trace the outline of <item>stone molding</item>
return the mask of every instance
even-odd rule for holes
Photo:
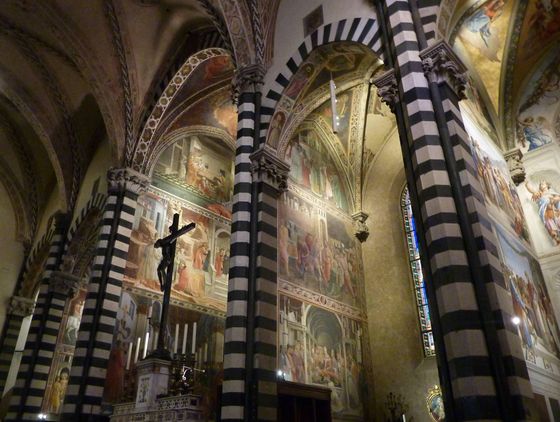
[[[354,221],[354,234],[357,239],[362,243],[368,239],[369,235],[369,229],[365,222],[370,215],[362,211],[360,211],[353,214],[352,218]]]
[[[23,317],[26,317],[33,314],[35,306],[35,301],[32,299],[20,296],[12,296],[10,299],[7,315],[15,315]]]
[[[420,56],[425,75],[430,82],[435,82],[438,84],[446,83],[455,93],[461,99],[466,98],[465,92],[468,80],[465,66],[449,45],[445,40],[441,40],[420,52]]]
[[[505,153],[504,158],[507,162],[511,177],[516,186],[520,184],[525,180],[526,176],[525,169],[521,160],[522,160],[523,155],[520,149],[516,148]]]
[[[378,90],[378,95],[383,103],[384,102],[394,113],[394,109],[399,100],[399,94],[398,85],[394,69],[390,69],[377,78],[372,81]]]
[[[265,146],[259,149],[250,155],[250,158],[252,162],[251,168],[253,175],[253,181],[265,183],[277,190],[279,194],[287,190],[287,183],[290,166],[288,164],[276,156],[278,155]]]
[[[49,285],[49,291],[64,295],[68,297],[74,297],[85,282],[79,277],[69,273],[58,271],[53,271],[50,276]]]
[[[107,177],[109,188],[109,192],[113,192],[125,190],[140,194],[144,193],[149,183],[149,177],[141,173],[136,171],[131,168],[126,167],[124,168],[112,168],[108,170]]]

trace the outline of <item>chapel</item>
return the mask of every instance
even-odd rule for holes
[[[0,421],[243,421],[316,422],[345,421],[560,421],[560,0],[1,0],[0,9]]]

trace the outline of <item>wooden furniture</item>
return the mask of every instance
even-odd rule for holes
[[[331,396],[331,390],[326,387],[296,383],[287,381],[278,381],[277,385],[278,405],[277,414],[278,422],[331,422],[331,410],[330,406]]]

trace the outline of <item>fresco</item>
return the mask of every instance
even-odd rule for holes
[[[345,151],[348,151],[350,122],[353,96],[355,91],[351,90],[347,90],[342,93],[337,95],[337,101],[336,105],[337,109],[337,129],[338,131],[336,135],[342,144]],[[328,100],[319,107],[315,112],[317,114],[325,120],[330,127],[332,124],[332,109],[330,100]]]
[[[281,295],[279,303],[279,341],[278,366],[282,372],[284,379],[294,382],[326,386],[332,389],[331,404],[333,415],[339,418],[363,416],[363,397],[364,371],[362,366],[361,333],[361,324],[357,321],[291,297]]]
[[[348,210],[348,200],[342,184],[342,180],[338,172],[323,143],[314,130],[301,130],[289,141],[286,153],[286,157],[291,166],[290,171],[290,178],[298,184],[330,203],[334,206],[343,210]]]
[[[206,60],[196,67],[189,76],[188,82],[186,85],[178,94],[174,99],[174,103],[179,103],[199,93],[206,88],[233,75],[234,68],[230,56],[223,56],[216,56]]]
[[[159,158],[154,170],[152,185],[171,193],[199,206],[203,207],[231,219],[231,212],[225,207],[231,200],[233,189],[233,152],[222,145],[221,141],[205,136],[185,136],[163,151]]]
[[[280,277],[286,280],[296,282],[309,289],[355,306],[358,304],[358,288],[362,275],[360,251],[357,241],[354,237],[351,224],[343,221],[325,212],[320,205],[315,205],[295,194],[290,192],[285,194],[280,203],[278,220],[279,270]]]
[[[469,135],[473,160],[486,202],[489,210],[497,220],[510,227],[515,232],[519,239],[529,242],[529,237],[526,220],[517,190],[511,179],[507,164],[487,133],[483,132],[471,119],[466,113],[463,117],[466,131]]]
[[[104,400],[109,403],[130,400],[134,390],[136,363],[156,348],[159,335],[159,321],[161,317],[161,303],[139,293],[126,292],[122,294],[117,317],[117,327],[109,360],[104,395]],[[194,353],[197,362],[195,366],[202,371],[195,385],[195,394],[202,394],[205,420],[215,418],[217,386],[223,377],[223,351],[225,322],[223,318],[203,314],[171,304],[169,311],[169,319],[165,344],[172,353],[185,354]],[[196,334],[194,327],[196,322]]]
[[[560,194],[548,180],[541,180],[537,185],[527,180],[524,185],[530,194],[536,210],[537,210],[540,221],[548,233],[551,243],[555,246],[560,245]]]
[[[232,103],[229,89],[220,89],[214,94],[206,97],[198,101],[193,105],[185,110],[173,123],[168,130],[169,133],[182,128],[194,125],[204,125],[214,127],[225,130],[231,137],[236,138],[237,126],[237,112],[236,108]]]
[[[498,227],[497,233],[501,251],[502,261],[502,270],[512,296],[514,312],[520,320],[518,328],[524,347],[532,352],[539,351],[546,352],[560,359],[560,333],[546,286],[541,272],[539,263],[531,256],[521,244]]]
[[[79,327],[87,291],[83,288],[69,301],[62,316],[61,327],[57,339],[52,363],[48,378],[42,407],[42,411],[54,414],[61,414],[64,398],[70,375],[70,371]]]
[[[478,7],[469,9],[458,31],[454,44],[462,56],[468,56],[469,60],[477,70],[491,99],[494,109],[498,110],[499,90],[499,78],[495,76],[500,74],[505,42],[512,9],[514,1],[509,0],[488,0],[483,2]]]
[[[161,259],[161,250],[153,247],[154,241],[166,235],[174,213],[181,213],[180,225],[196,222],[196,229],[181,237],[177,242],[176,258],[174,279],[172,287],[172,297],[184,300],[214,309],[225,311],[225,304],[227,292],[227,279],[229,267],[229,252],[230,230],[229,221],[208,213],[179,198],[168,197],[161,191],[154,189],[140,197],[133,225],[124,279],[125,284],[156,292],[160,291],[157,275],[157,266]]]
[[[531,151],[555,141],[555,125],[558,125],[557,114],[560,97],[560,54],[556,51],[535,73],[525,91],[517,117],[517,139],[523,152]],[[560,131],[560,126],[557,126],[556,132]]]
[[[526,6],[525,12],[519,28],[519,37],[517,53],[514,67],[513,80],[513,89],[516,93],[528,74],[530,74],[536,63],[542,56],[549,46],[558,41],[560,34],[560,1],[556,0],[529,0],[525,2]],[[540,48],[533,48],[536,46]]]

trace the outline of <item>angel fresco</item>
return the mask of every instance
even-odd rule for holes
[[[537,206],[539,216],[544,226],[555,245],[560,245],[560,193],[553,189],[551,184],[549,182],[542,180],[539,183],[537,188],[531,186],[529,181],[525,182],[525,187],[532,195],[531,199]]]
[[[486,2],[483,6],[474,12],[465,22],[465,27],[467,32],[477,37],[470,37],[468,41],[479,48],[481,53],[489,60],[494,62],[499,61],[498,53],[499,43],[493,31],[493,24],[502,14],[506,0],[491,0]]]

